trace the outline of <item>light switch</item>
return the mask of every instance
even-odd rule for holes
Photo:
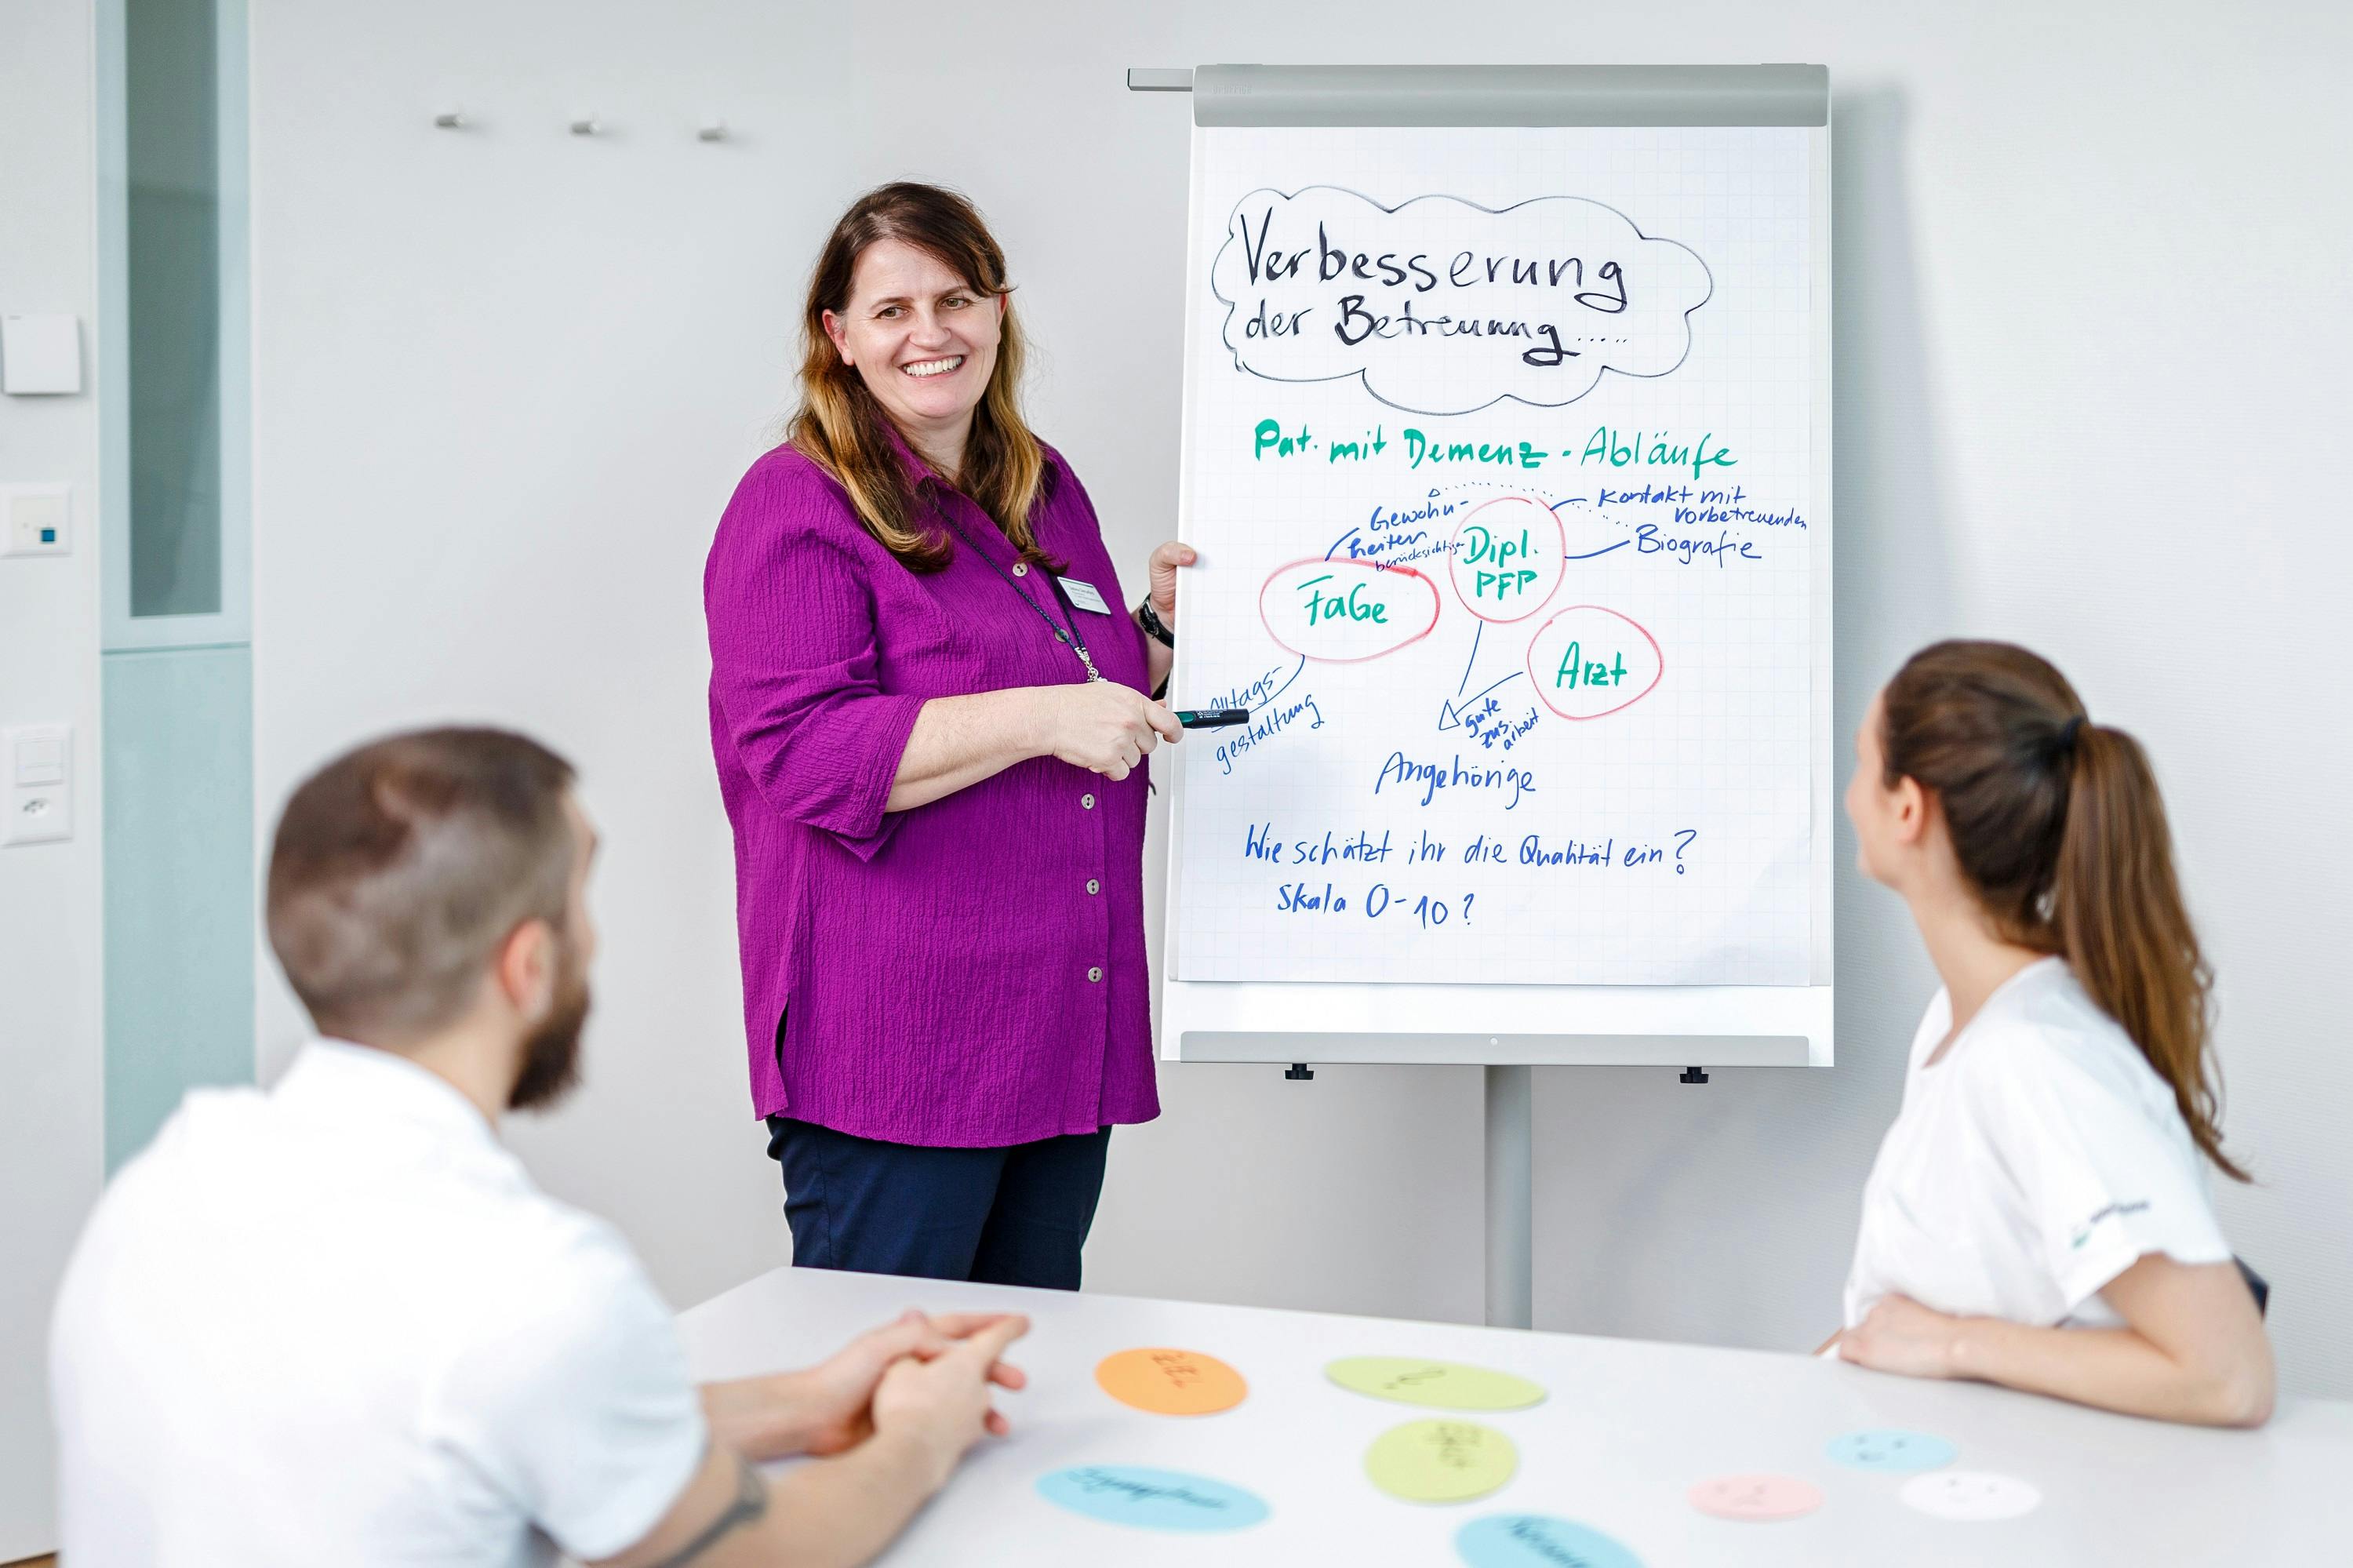
[[[10,845],[64,840],[71,837],[71,728],[68,725],[19,726],[0,731],[0,783],[5,783],[5,821],[0,821],[0,842]]]
[[[0,556],[62,556],[71,553],[71,490],[67,484],[0,485]]]
[[[70,314],[25,314],[0,316],[0,391],[9,395],[51,395],[80,393],[82,382],[78,317]]]
[[[37,731],[25,736],[15,749],[13,784],[22,787],[60,784],[65,781],[65,742],[62,734],[43,734]]]

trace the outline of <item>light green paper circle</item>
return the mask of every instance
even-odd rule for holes
[[[1516,1469],[1516,1449],[1509,1438],[1495,1429],[1472,1422],[1432,1419],[1408,1423],[1381,1435],[1366,1453],[1366,1476],[1382,1491],[1409,1501],[1446,1503],[1468,1500],[1492,1493],[1509,1480]]]
[[[1370,1356],[1338,1359],[1324,1369],[1332,1382],[1354,1392],[1398,1403],[1436,1408],[1470,1411],[1505,1411],[1527,1408],[1542,1402],[1547,1396],[1543,1387],[1517,1376],[1472,1365],[1412,1358]]]

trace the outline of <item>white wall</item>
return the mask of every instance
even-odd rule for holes
[[[98,429],[94,392],[73,397],[0,397],[0,483],[66,481],[73,485],[75,550],[68,558],[0,558],[0,726],[63,722],[74,726],[76,836],[66,842],[0,847],[0,1563],[53,1547],[53,1479],[44,1350],[50,1301],[79,1223],[99,1192],[102,1165],[99,711]],[[86,389],[96,366],[97,262],[91,0],[18,0],[0,8],[0,313],[70,313],[81,317]]]
[[[1184,100],[1126,95],[1124,67],[1255,59],[1822,60],[1837,91],[1838,702],[1843,726],[1913,646],[1953,631],[2021,638],[2065,666],[2101,719],[2137,728],[2162,766],[2194,896],[2222,976],[2232,1138],[2264,1182],[2224,1198],[2232,1237],[2277,1283],[2274,1319],[2290,1386],[2353,1394],[2353,1352],[2332,1330],[2353,1308],[2353,1154],[2328,1122],[2353,1079],[2326,995],[2353,834],[2327,800],[2353,758],[2330,657],[2349,571],[2327,532],[2353,309],[2345,301],[2347,98],[2330,78],[2351,41],[2341,7],[2000,2],[1933,10],[1820,0],[1783,8],[1668,0],[1623,14],[1520,4],[1046,5],[786,8],[733,3],[364,6],[255,0],[258,792],[265,826],[301,772],[368,732],[456,715],[526,725],[576,757],[610,844],[596,895],[607,939],[586,1093],[515,1139],[551,1188],[618,1218],[678,1301],[699,1299],[784,1255],[777,1192],[744,1094],[727,842],[705,750],[699,567],[718,508],[787,403],[795,299],[824,228],[856,190],[905,174],[968,188],[1005,238],[1043,359],[1032,413],[1086,475],[1124,561],[1172,531],[1187,118]],[[1700,1089],[1660,1071],[1559,1070],[1538,1075],[1537,1322],[1546,1327],[1796,1348],[1831,1327],[1862,1174],[1896,1097],[1900,1052],[1932,984],[1895,904],[1841,874],[1840,1067],[1723,1072]],[[1479,1077],[1473,1069],[1327,1069],[1303,1086],[1270,1068],[1164,1067],[1164,1119],[1120,1137],[1089,1266],[1094,1287],[1443,1319],[1479,1313]],[[300,1023],[272,976],[265,1003],[264,1075],[281,1063]],[[690,135],[702,113],[725,113],[740,138],[711,147]],[[592,108],[616,133],[580,142],[561,122]],[[482,118],[475,132],[430,128],[451,103]]]

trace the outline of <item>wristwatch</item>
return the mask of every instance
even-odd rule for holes
[[[1176,647],[1174,630],[1161,620],[1148,597],[1138,604],[1134,612],[1137,624],[1149,636],[1172,651]]]

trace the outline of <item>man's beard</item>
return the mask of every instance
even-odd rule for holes
[[[568,950],[550,1013],[523,1042],[522,1066],[507,1099],[510,1110],[550,1107],[577,1085],[580,1040],[591,1002],[586,974],[574,966]]]

